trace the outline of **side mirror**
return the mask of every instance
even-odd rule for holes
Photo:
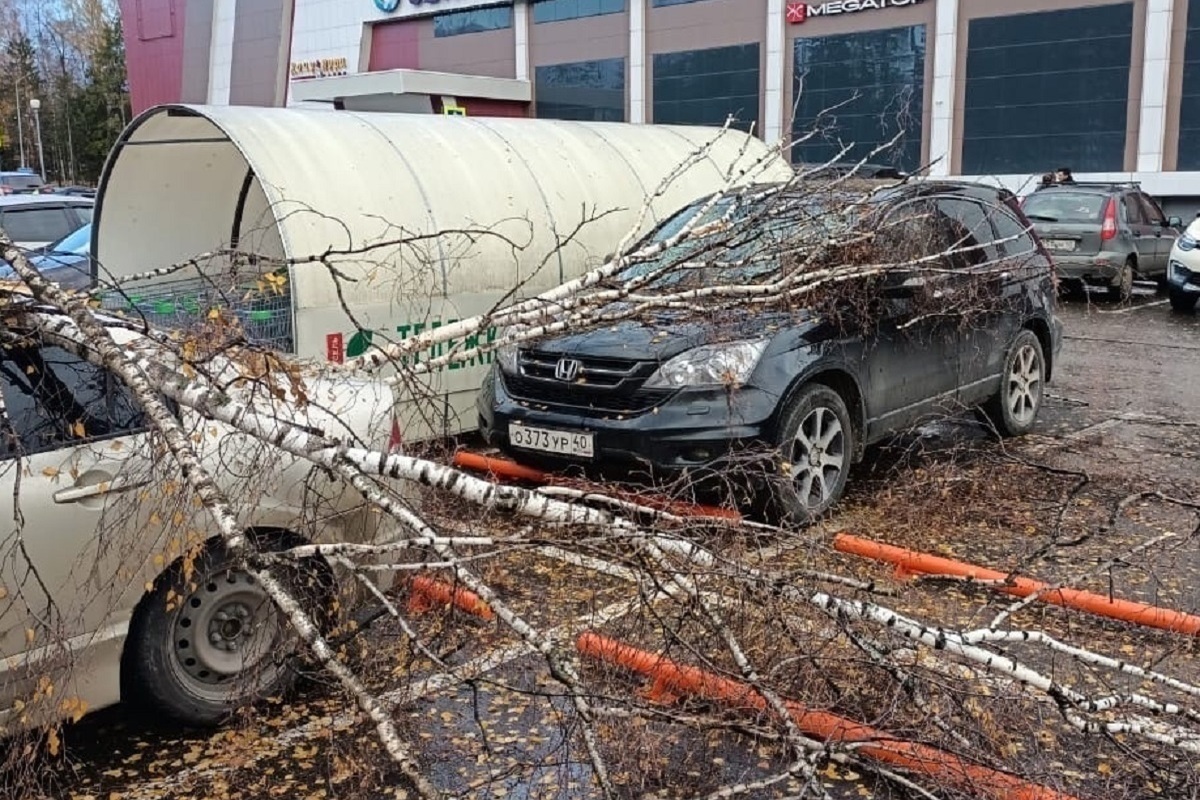
[[[1177,216],[1170,216],[1167,220],[1167,227],[1178,228],[1183,227],[1183,223],[1181,218]]]

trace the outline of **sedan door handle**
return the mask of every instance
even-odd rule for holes
[[[54,493],[52,497],[55,503],[63,504],[70,503],[115,492],[125,491],[147,485],[149,481],[134,481],[127,478],[119,477],[112,480],[65,488]]]

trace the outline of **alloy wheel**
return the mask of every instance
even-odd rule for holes
[[[1037,415],[1041,396],[1042,368],[1040,355],[1032,345],[1026,343],[1014,355],[1007,380],[1006,402],[1010,413],[1014,421],[1021,425],[1029,425]]]
[[[836,489],[840,475],[847,465],[846,435],[838,416],[833,410],[823,407],[816,407],[806,416],[798,427],[794,440],[790,474],[799,500],[809,508],[818,508],[830,502]]]

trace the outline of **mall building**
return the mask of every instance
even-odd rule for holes
[[[312,106],[357,110],[719,125],[730,115],[768,140],[804,135],[793,151],[796,162],[823,162],[854,142],[847,159],[858,159],[897,136],[895,147],[870,159],[910,170],[927,165],[933,175],[994,176],[1016,187],[1031,176],[1066,165],[1080,178],[1138,181],[1163,199],[1200,197],[1200,102],[1185,99],[1200,96],[1200,0],[832,0],[820,4],[786,0],[181,0],[122,0],[134,110],[164,102]]]

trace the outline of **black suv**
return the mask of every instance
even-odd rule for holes
[[[1072,183],[1041,187],[1023,201],[1022,207],[1046,247],[1052,254],[1066,289],[1081,288],[1083,283],[1107,287],[1112,298],[1126,302],[1131,294],[1135,276],[1165,280],[1171,246],[1183,228],[1179,217],[1167,217],[1155,200],[1139,188],[1138,183]]]
[[[483,437],[517,459],[543,465],[612,468],[627,474],[638,465],[658,475],[720,473],[754,453],[758,464],[769,464],[767,497],[780,517],[804,524],[825,511],[841,496],[851,464],[862,458],[865,446],[920,423],[923,419],[982,405],[1001,435],[1020,435],[1033,427],[1062,338],[1055,312],[1051,263],[1010,192],[974,183],[922,181],[878,190],[863,204],[868,221],[860,230],[893,231],[877,243],[904,264],[923,257],[932,269],[889,269],[879,294],[882,310],[869,326],[843,324],[838,308],[790,309],[780,303],[758,314],[737,308],[732,316],[715,310],[683,320],[670,312],[501,351],[476,401]],[[744,253],[731,245],[704,257],[717,264],[740,264],[736,277],[746,283],[771,281],[787,266],[787,255],[747,269]],[[684,241],[648,264],[635,264],[617,282],[641,281],[697,243]],[[733,192],[706,212],[714,219],[752,213],[758,200]],[[642,243],[665,241],[705,207],[702,200],[667,220]],[[957,292],[989,295],[981,315],[966,321],[948,300]],[[704,286],[734,278],[727,272],[700,278]]]

